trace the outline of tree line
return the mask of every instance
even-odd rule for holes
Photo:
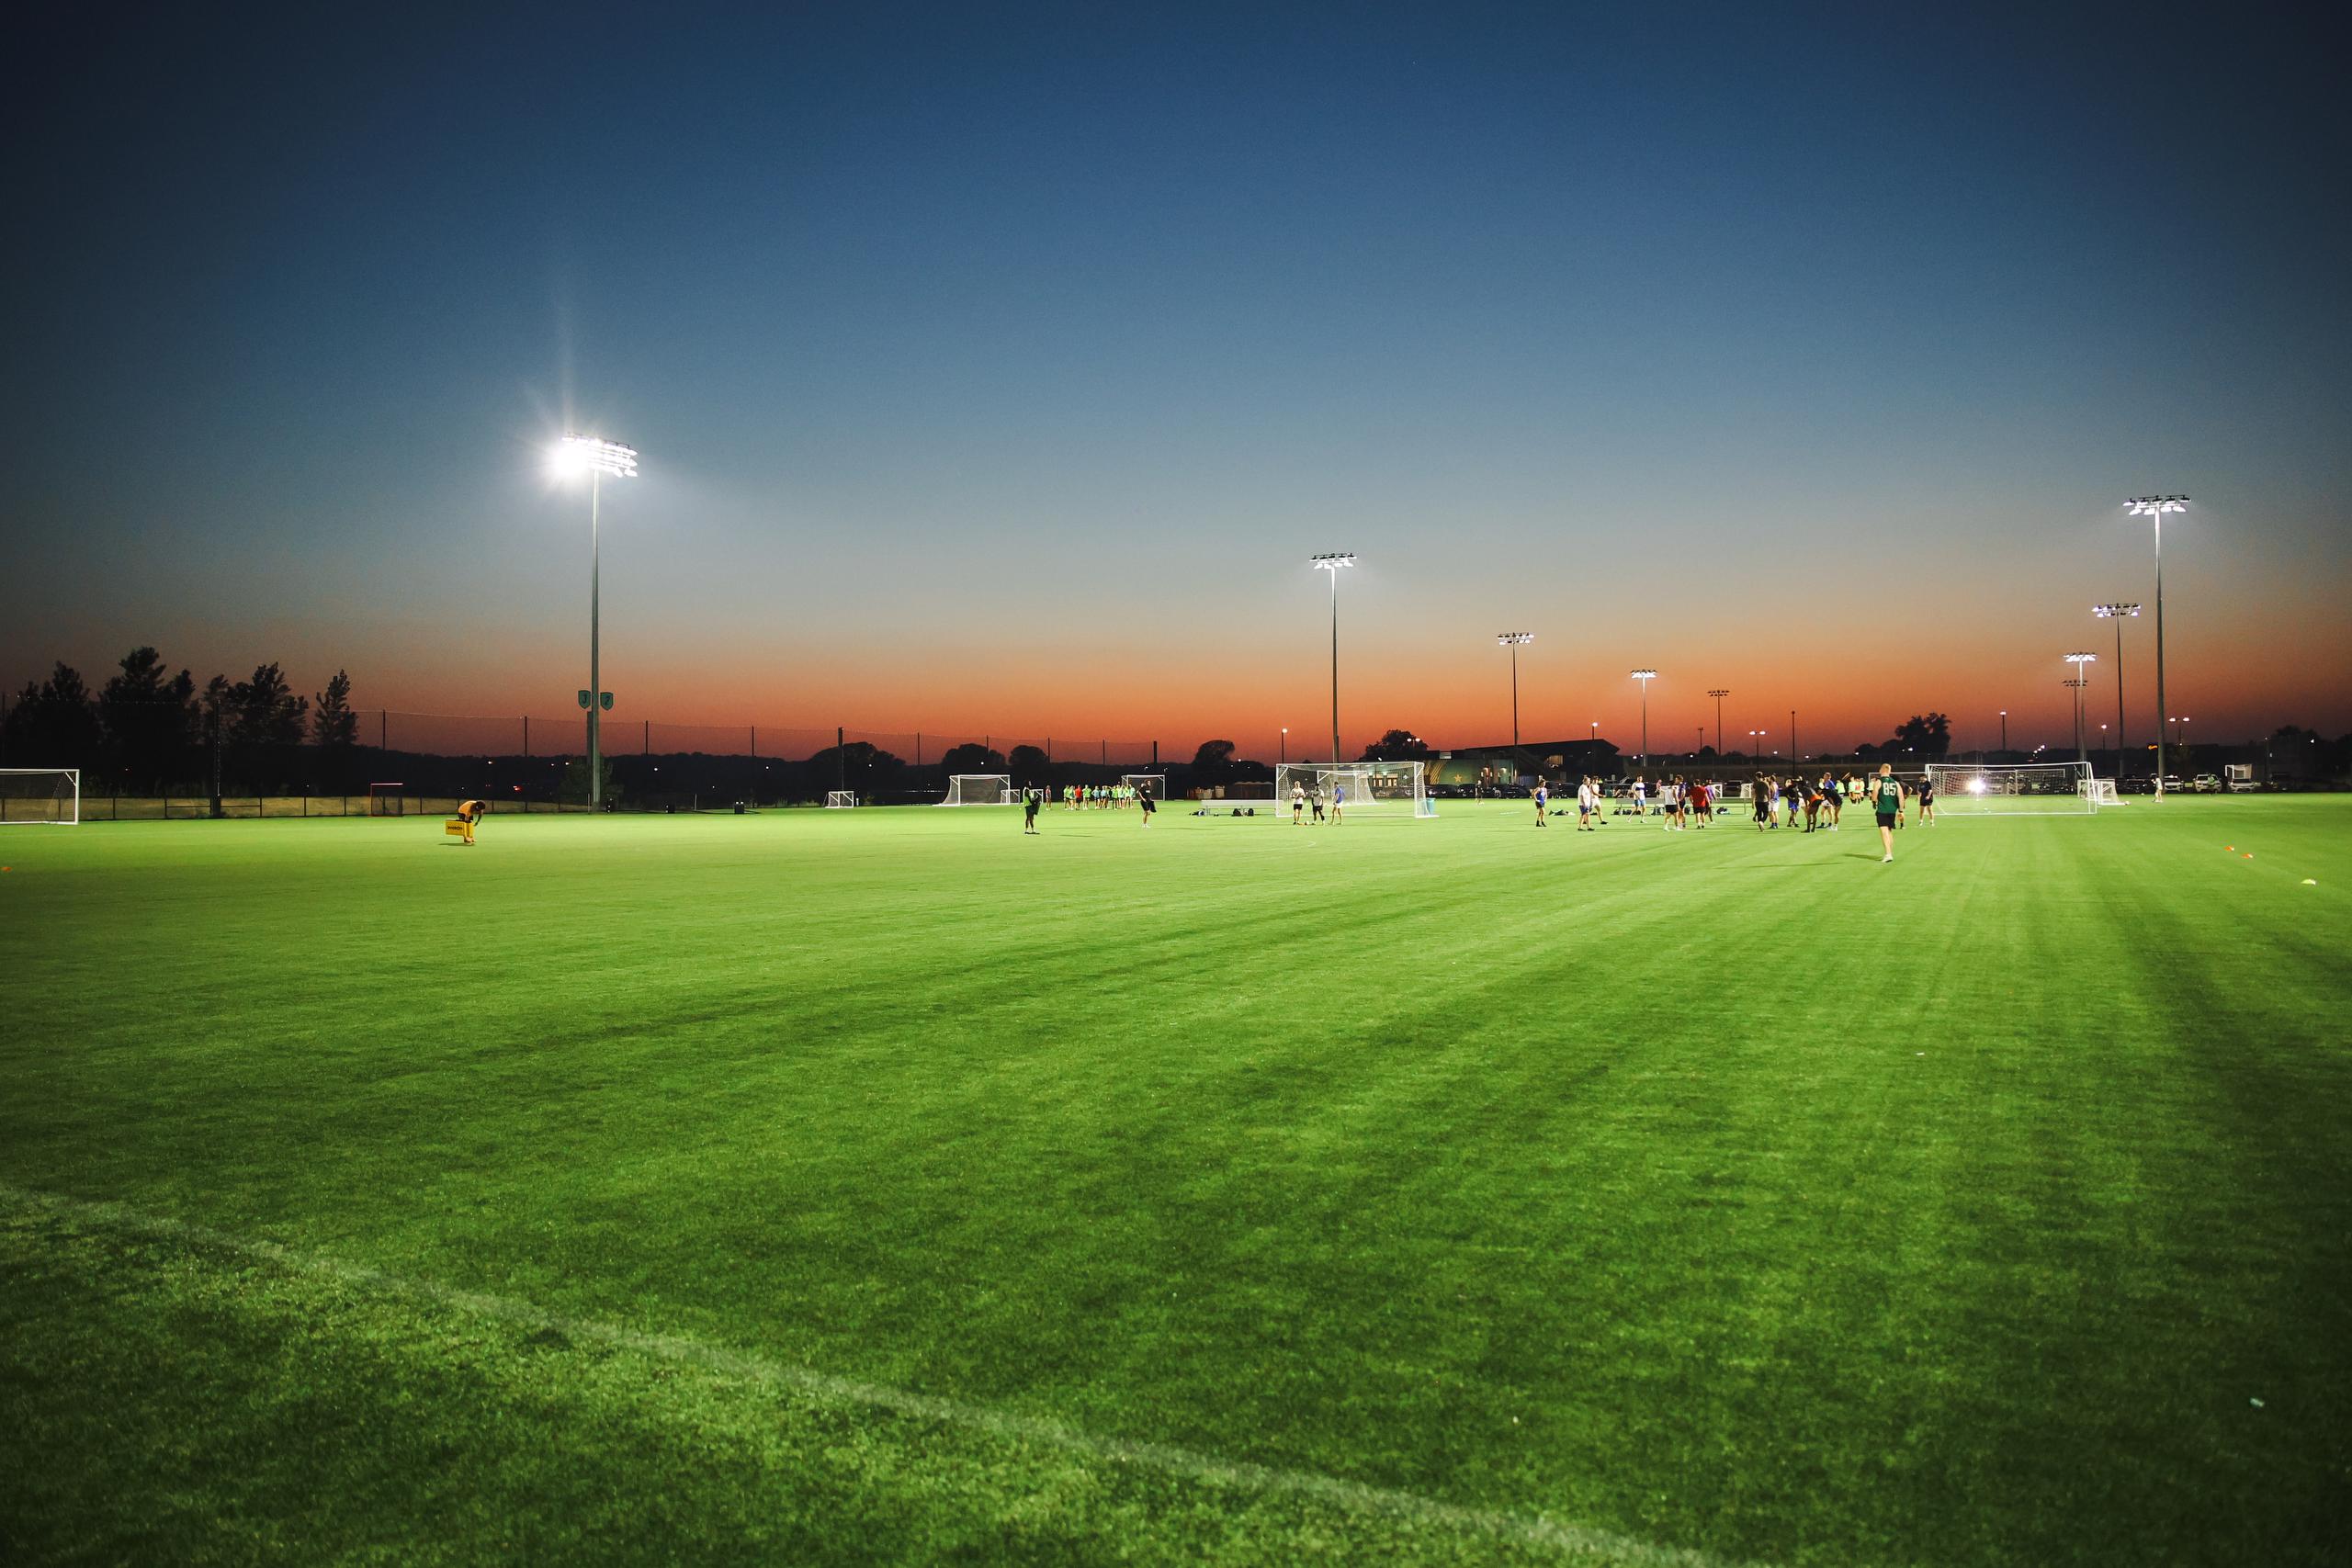
[[[101,780],[118,792],[141,794],[191,793],[219,795],[225,782],[259,793],[290,793],[300,787],[347,788],[358,733],[350,677],[339,669],[320,693],[306,696],[294,691],[277,662],[262,664],[241,682],[216,673],[199,688],[187,668],[173,673],[155,648],[141,646],[123,657],[117,671],[94,694],[77,669],[59,661],[46,681],[26,682],[0,720],[0,758],[6,765],[74,767],[83,770],[87,789]]]

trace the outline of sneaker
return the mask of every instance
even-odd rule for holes
[[[1883,863],[1890,863],[1894,858],[1890,852],[1883,857]]]

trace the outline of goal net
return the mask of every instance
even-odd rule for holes
[[[1385,761],[1332,764],[1278,764],[1274,786],[1275,806],[1286,811],[1295,785],[1303,787],[1311,802],[1319,799],[1326,810],[1343,804],[1346,814],[1422,818],[1435,814],[1427,792],[1424,764],[1419,761]]]
[[[405,815],[404,784],[399,782],[371,782],[368,786],[369,816]]]
[[[827,808],[852,808],[858,805],[854,791],[828,791],[826,805]]]
[[[2002,765],[1931,762],[1925,772],[1935,791],[1934,806],[1938,816],[2085,815],[2097,811],[2099,802],[2096,781],[2086,761]]]
[[[80,779],[79,769],[0,768],[0,824],[76,825],[79,819]]]
[[[1121,782],[1134,791],[1136,798],[1148,797],[1156,802],[1163,802],[1167,799],[1165,775],[1152,773],[1130,773],[1122,775]]]
[[[939,804],[947,807],[970,806],[1007,806],[1015,804],[1017,799],[1010,774],[956,774],[950,777],[945,796]]]

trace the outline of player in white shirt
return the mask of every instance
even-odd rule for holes
[[[1599,795],[1593,780],[1589,774],[1582,777],[1577,793],[1578,830],[1594,830],[1600,816]]]

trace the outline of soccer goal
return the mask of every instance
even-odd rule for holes
[[[1136,798],[1148,798],[1156,802],[1163,802],[1167,799],[1165,775],[1153,773],[1130,773],[1122,775],[1121,783],[1133,790]]]
[[[1934,807],[1939,817],[2095,814],[2100,803],[2094,778],[2087,761],[2008,764],[1930,763],[1925,773],[1935,790]]]
[[[405,815],[404,784],[395,781],[383,782],[371,782],[368,786],[369,816]]]
[[[1009,806],[1018,803],[1011,774],[955,774],[949,779],[947,793],[939,804],[947,807],[970,806]]]
[[[826,808],[852,808],[856,807],[857,801],[854,792],[835,790],[827,792]]]
[[[1427,818],[1436,814],[1427,792],[1424,764],[1419,761],[1385,761],[1382,762],[1278,764],[1273,792],[1277,807],[1286,811],[1295,784],[1304,787],[1311,802],[1319,798],[1327,810],[1343,800],[1347,815]]]
[[[0,824],[77,825],[79,820],[80,776],[79,769],[0,768]]]

